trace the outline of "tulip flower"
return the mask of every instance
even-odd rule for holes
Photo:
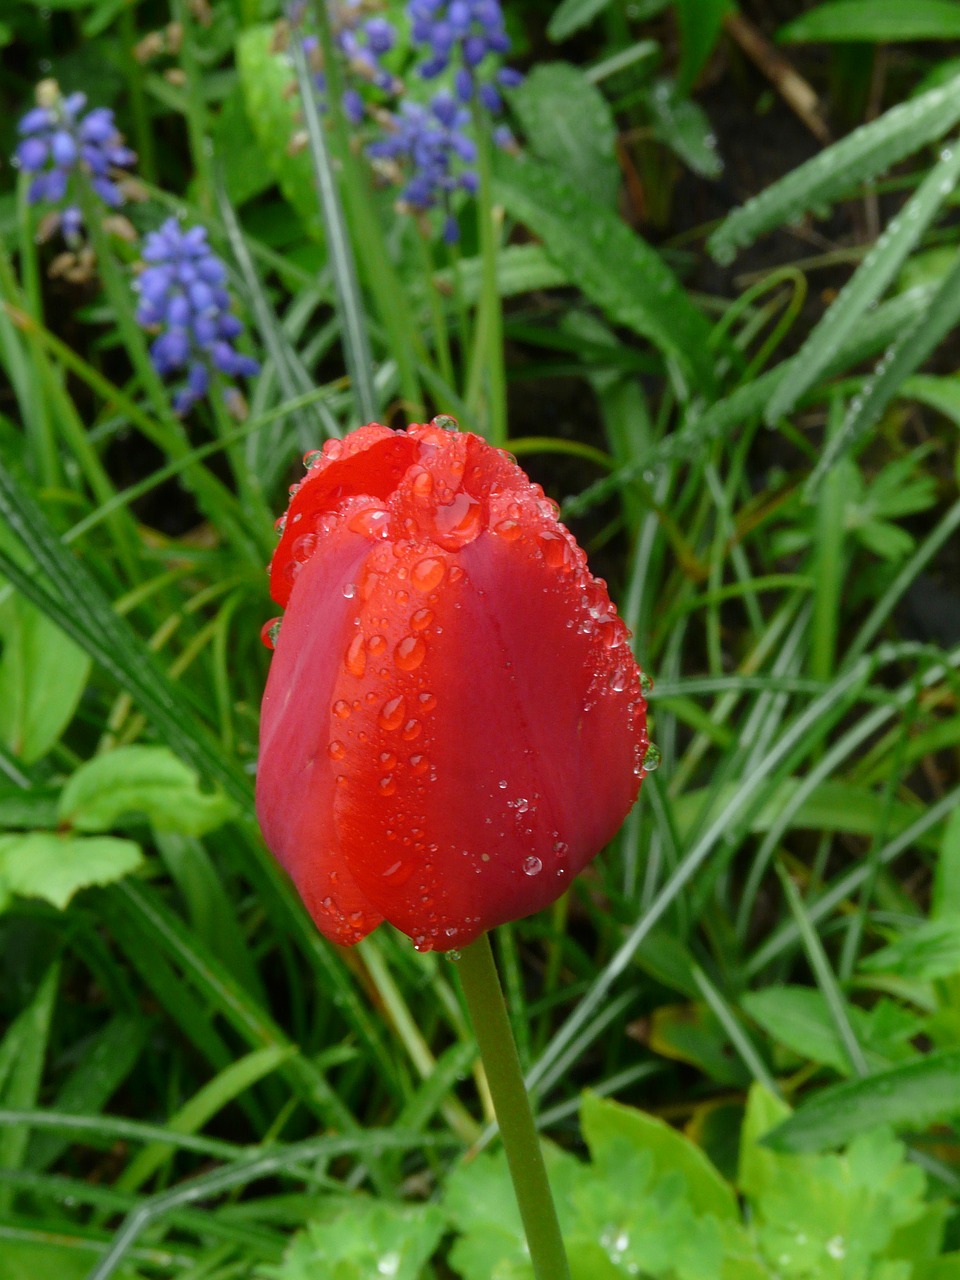
[[[306,457],[307,475],[294,488],[270,571],[272,598],[286,610],[280,625],[266,629],[274,651],[263,707],[256,807],[267,844],[290,874],[321,932],[336,943],[353,945],[385,919],[411,937],[419,950],[458,950],[494,926],[538,911],[556,899],[618,829],[634,801],[649,757],[641,674],[629,648],[629,633],[573,537],[558,521],[558,509],[507,454],[474,435],[446,429],[440,419],[399,432],[372,423]]]

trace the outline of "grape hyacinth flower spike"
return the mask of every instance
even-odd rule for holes
[[[241,321],[230,311],[230,299],[225,287],[226,267],[207,242],[205,227],[195,226],[185,229],[172,217],[146,238],[143,251],[144,267],[135,284],[140,299],[136,314],[139,324],[158,334],[150,348],[151,363],[162,377],[185,373],[185,380],[172,397],[175,411],[182,416],[209,392],[213,371],[230,378],[253,376],[259,372],[259,362],[235,350],[234,341],[244,329]]]
[[[34,175],[27,197],[30,204],[45,202],[58,204],[68,196],[71,177],[78,173],[86,174],[97,197],[111,210],[124,205],[125,195],[116,173],[136,162],[136,154],[125,145],[109,108],[97,107],[85,112],[87,96],[79,92],[63,96],[54,80],[44,80],[36,88],[37,105],[23,116],[17,128],[21,138],[15,153],[16,162],[23,171]],[[67,239],[77,239],[83,226],[80,208],[71,203],[59,211],[59,223]]]
[[[500,0],[411,0],[408,7],[414,41],[427,47],[427,58],[419,65],[419,73],[425,79],[434,79],[453,65],[456,94],[461,102],[470,103],[476,97],[485,109],[495,114],[502,108],[498,86],[510,88],[521,83],[522,75],[510,68],[501,68],[492,74],[483,66],[489,56],[502,56],[510,50],[510,39],[506,31]]]
[[[373,160],[394,165],[406,180],[401,193],[401,204],[412,211],[423,213],[438,206],[445,209],[444,238],[448,243],[457,240],[458,226],[450,208],[451,196],[458,189],[473,195],[477,189],[477,176],[470,166],[476,158],[476,147],[465,131],[470,122],[469,112],[449,93],[441,92],[436,95],[428,107],[404,100],[398,113],[390,117],[386,136],[368,145],[368,154]]]

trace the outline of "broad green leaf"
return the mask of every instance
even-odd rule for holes
[[[551,41],[560,42],[591,22],[607,7],[611,0],[561,0],[554,11],[547,25],[546,34]]]
[[[538,159],[556,168],[599,204],[615,206],[620,183],[620,174],[615,153],[617,130],[612,111],[604,96],[576,67],[564,61],[537,65],[511,95],[510,106],[519,118],[530,150]]]
[[[809,211],[822,209],[860,184],[885,172],[895,163],[943,135],[960,119],[960,75],[916,98],[894,106],[876,120],[862,126],[800,166],[731,213],[707,241],[710,252],[720,262],[731,262],[738,249],[745,248],[766,231],[798,219]]]
[[[139,846],[134,842],[107,836],[75,837],[48,832],[0,836],[0,911],[8,904],[11,895],[43,899],[62,911],[78,891],[92,885],[104,885],[117,881],[141,865],[143,857]]]
[[[47,828],[54,828],[57,824],[59,790],[51,787],[25,789],[11,784],[7,785],[0,783],[0,830]]]
[[[91,659],[52,622],[22,597],[14,596],[0,606],[0,737],[9,750],[28,765],[43,757],[56,742],[72,718],[90,673]]]
[[[914,1272],[911,1280],[960,1280],[960,1252],[945,1255],[937,1260],[920,1265]]]
[[[310,157],[305,149],[290,151],[291,140],[301,129],[299,97],[288,92],[296,77],[286,54],[272,52],[276,34],[273,25],[250,27],[239,35],[236,47],[237,67],[248,118],[258,142],[261,158],[273,174],[286,198],[299,215],[311,236],[322,241],[324,236]]]
[[[790,1152],[819,1151],[842,1145],[858,1134],[882,1124],[920,1129],[960,1114],[960,1051],[944,1051],[925,1055],[910,1063],[896,1066],[868,1077],[826,1088],[814,1094],[787,1120],[768,1135],[766,1141],[776,1151]]]
[[[924,981],[950,977],[960,972],[960,913],[920,923],[915,927],[906,930],[897,940],[873,953],[860,962],[863,971],[893,974],[897,976]]]
[[[279,1266],[265,1269],[263,1275],[274,1280],[369,1280],[373,1277],[393,1277],[397,1280],[421,1280],[424,1268],[439,1242],[444,1227],[443,1216],[436,1206],[396,1204],[357,1198],[309,1225],[295,1236]]]
[[[688,376],[690,395],[713,384],[713,363],[709,349],[709,326],[659,255],[612,211],[590,199],[561,174],[528,158],[518,158],[501,154],[497,158],[495,179],[496,195],[510,213],[540,237],[547,252],[581,290],[613,320],[641,334],[678,363]]]
[[[535,290],[565,286],[570,283],[567,275],[548,256],[540,244],[507,245],[497,254],[497,286],[501,297],[511,297]],[[479,257],[462,258],[453,269],[445,269],[436,273],[434,280],[437,287],[449,295],[459,282],[465,302],[472,305],[478,301],[482,288],[483,263]],[[423,297],[421,281],[411,282],[411,291]]]
[[[112,829],[123,816],[141,813],[159,829],[197,836],[219,826],[237,812],[233,803],[220,793],[205,793],[200,790],[197,774],[165,747],[129,745],[95,757],[76,770],[64,788],[60,803],[60,820],[81,831],[104,831]]]
[[[601,1161],[604,1153],[616,1139],[624,1139],[638,1150],[647,1152],[653,1157],[655,1176],[661,1178],[670,1173],[679,1173],[684,1181],[688,1198],[697,1214],[711,1214],[720,1219],[739,1221],[739,1212],[735,1195],[703,1151],[662,1120],[645,1112],[603,1099],[588,1091],[583,1094],[581,1105],[581,1125],[595,1165]]]
[[[889,223],[840,293],[810,334],[771,399],[765,415],[768,424],[789,413],[806,390],[815,383],[834,356],[838,347],[853,330],[870,307],[884,292],[938,214],[960,177],[960,151],[959,147],[945,153],[900,212]]]
[[[682,95],[678,87],[670,79],[660,79],[655,82],[646,96],[646,101],[653,119],[653,134],[667,146],[691,169],[702,176],[716,179],[723,170],[723,163],[716,149],[716,141],[709,120],[701,107],[691,99]]]
[[[717,43],[725,14],[733,7],[732,0],[675,0],[681,39],[681,59],[677,77],[681,92],[688,93]]]
[[[783,42],[876,42],[926,40],[952,40],[960,36],[960,8],[951,0],[836,0],[816,6],[780,29],[776,37]]]
[[[734,1050],[715,1015],[704,1004],[693,1003],[660,1006],[652,1014],[648,1044],[654,1051],[668,1058],[694,1065],[719,1084],[743,1086],[749,1081],[749,1073]]]

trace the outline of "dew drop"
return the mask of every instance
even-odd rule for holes
[[[403,721],[405,713],[405,702],[403,696],[398,696],[384,703],[378,717],[378,722],[381,728],[391,731],[397,729]]]
[[[498,787],[502,790],[506,790],[508,784],[506,779],[501,779],[498,783]]]
[[[345,719],[351,714],[351,707],[349,703],[342,699],[338,699],[333,705],[333,712],[338,718]]]
[[[427,650],[425,642],[421,636],[408,635],[397,644],[394,653],[395,663],[401,670],[410,671],[414,670],[423,663]]]
[[[427,712],[431,711],[437,706],[437,697],[431,692],[424,691],[419,694],[418,699],[421,711]]]
[[[275,618],[265,623],[261,630],[261,639],[264,645],[269,649],[274,649],[280,633],[282,618]]]
[[[537,539],[540,551],[548,566],[555,569],[563,567],[568,557],[568,550],[566,542],[561,534],[550,532],[541,532]]]
[[[362,677],[366,668],[366,657],[364,637],[358,632],[351,640],[346,650],[345,659],[346,666],[349,672],[358,678]]]
[[[357,512],[348,522],[349,529],[364,536],[375,539],[387,539],[390,535],[390,512],[384,508],[370,507]]]
[[[419,591],[425,594],[435,589],[443,579],[445,571],[444,561],[429,556],[415,564],[411,572],[411,583]]]
[[[653,691],[654,687],[654,683],[651,677],[642,671],[640,674],[640,690],[644,698],[648,698]]]
[[[329,743],[327,750],[331,759],[336,760],[342,759],[345,755],[346,750],[343,743],[337,740],[334,740]]]
[[[378,788],[381,795],[386,796],[392,796],[396,791],[396,778],[391,774],[387,774],[379,780]]]
[[[418,632],[423,630],[430,625],[434,617],[433,611],[427,608],[423,608],[416,611],[411,618],[410,625],[412,630]]]
[[[522,531],[520,525],[517,521],[507,519],[499,522],[493,526],[493,530],[494,534],[507,541],[511,541],[515,540],[520,536]]]
[[[523,863],[523,870],[524,874],[531,877],[539,874],[542,869],[542,862],[538,857],[531,855],[526,858]]]
[[[395,769],[397,762],[397,758],[395,754],[389,751],[385,751],[380,754],[379,759],[380,763],[385,769],[390,770]]]
[[[312,450],[304,454],[302,459],[304,467],[309,470],[319,463],[324,456],[323,450]]]
[[[342,591],[344,598],[351,599],[355,597],[358,589],[356,584],[352,582],[343,584]]]
[[[370,637],[367,643],[367,648],[370,654],[375,655],[383,652],[386,647],[386,639],[381,635],[377,634]]]
[[[427,771],[429,767],[429,761],[425,755],[421,754],[415,754],[410,757],[409,762],[411,768],[415,774],[420,775]]]
[[[648,747],[643,759],[643,768],[646,773],[652,773],[657,770],[661,762],[661,753],[658,747],[651,743]]]
[[[421,722],[415,719],[410,719],[404,725],[402,730],[401,737],[406,741],[412,741],[416,739],[422,731],[422,726]]]

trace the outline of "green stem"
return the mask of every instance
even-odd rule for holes
[[[569,1269],[540,1145],[487,933],[463,950],[458,967],[462,989],[472,1021],[489,1086],[537,1280],[569,1280]]]
[[[491,140],[488,124],[475,103],[474,112],[479,181],[478,204],[479,233],[482,269],[482,282],[472,363],[468,378],[467,401],[478,417],[481,433],[493,444],[502,446],[507,439],[507,414],[501,302],[497,274],[500,226],[493,202]]]

